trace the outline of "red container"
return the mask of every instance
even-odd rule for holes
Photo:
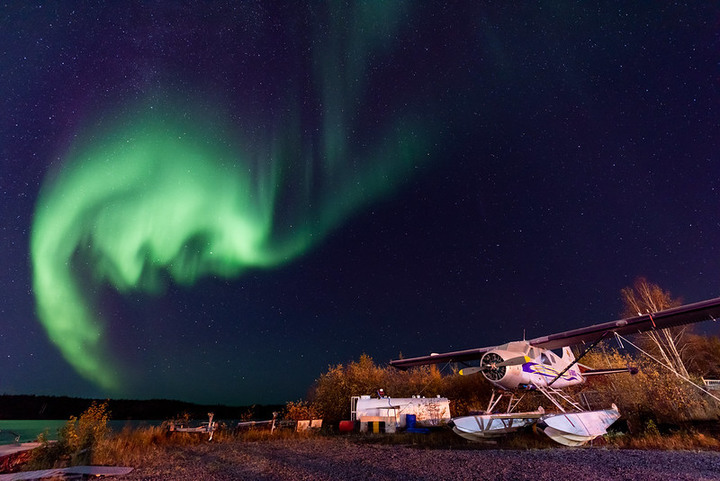
[[[345,420],[344,421],[340,421],[339,426],[339,431],[344,433],[347,432],[352,432],[354,429],[355,424],[353,421]]]

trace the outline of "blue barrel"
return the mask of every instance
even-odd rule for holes
[[[416,424],[416,415],[414,414],[407,414],[406,417],[406,427],[409,428],[414,428]]]

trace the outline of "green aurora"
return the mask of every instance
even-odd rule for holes
[[[323,104],[321,127],[313,137],[299,126],[297,111],[277,129],[261,138],[243,139],[229,122],[197,112],[212,110],[187,107],[187,101],[163,100],[136,107],[110,127],[95,131],[71,147],[58,171],[47,177],[38,200],[31,238],[33,283],[38,315],[52,342],[80,375],[105,388],[121,393],[124,383],[121,362],[112,355],[98,294],[107,286],[122,293],[137,291],[160,294],[165,279],[188,286],[202,276],[238,277],[248,268],[273,268],[292,261],[314,246],[349,216],[377,198],[390,192],[422,162],[432,141],[412,114],[382,122],[363,142],[356,138],[364,89],[355,80],[367,66],[368,53],[386,47],[377,34],[347,33],[364,31],[354,25],[331,29],[335,47],[316,63],[319,90],[316,94]],[[359,12],[343,22],[380,21],[383,27],[366,30],[389,35],[396,27],[397,6],[381,15],[359,5]]]

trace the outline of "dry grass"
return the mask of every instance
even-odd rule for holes
[[[93,463],[104,465],[137,465],[141,461],[158,456],[163,456],[166,449],[171,446],[181,446],[202,442],[199,436],[192,436],[186,433],[177,433],[172,436],[168,436],[167,430],[161,427],[145,427],[137,429],[125,428],[119,433],[111,435],[97,443],[93,455]]]
[[[165,458],[179,447],[208,443],[206,435],[179,433],[168,434],[164,427],[145,427],[135,429],[127,428],[98,442],[93,453],[93,464],[136,466],[154,462],[154,458]],[[428,434],[401,433],[380,435],[365,434],[333,435],[347,437],[351,442],[390,445],[410,446],[421,449],[549,449],[559,446],[542,434],[528,430],[488,443],[471,443],[454,434],[450,429],[437,429]],[[667,434],[648,434],[637,436],[626,434],[611,434],[597,440],[594,444],[623,449],[666,450],[707,450],[720,451],[720,439],[712,435],[695,432],[682,432]],[[212,444],[255,442],[268,442],[286,439],[291,440],[324,435],[310,432],[298,433],[288,429],[276,430],[273,434],[267,429],[251,429],[240,432],[223,429],[216,431]]]
[[[608,445],[624,449],[659,450],[691,450],[720,451],[720,439],[712,435],[700,433],[682,432],[683,433],[661,434],[652,434],[636,436],[626,435],[611,435],[606,437]]]
[[[280,429],[272,433],[267,429],[254,428],[239,432],[227,429],[218,429],[211,444],[261,443],[301,439],[320,436],[344,437],[353,443],[409,446],[420,449],[514,449],[518,450],[555,448],[559,446],[542,434],[527,430],[489,443],[471,443],[454,434],[450,429],[437,429],[428,434],[402,433],[378,435],[357,433],[340,435],[324,434],[309,432],[297,433],[289,429]],[[126,428],[116,433],[111,433],[95,441],[90,453],[91,464],[136,466],[161,465],[169,459],[182,462],[190,447],[208,444],[207,435],[174,432],[170,434],[165,426]],[[592,444],[622,449],[661,450],[691,450],[720,451],[720,440],[717,436],[689,430],[684,432],[665,434],[652,432],[641,435],[610,434]],[[57,459],[45,459],[57,467],[69,462],[67,457]]]
[[[157,427],[125,428],[121,432],[112,434],[97,443],[93,451],[92,463],[100,465],[124,465],[135,466],[148,463],[152,464],[159,458],[166,458],[169,452],[177,451],[178,447],[192,446],[209,443],[207,434],[175,432],[171,434],[164,426]],[[272,434],[269,429],[250,429],[239,432],[234,432],[228,429],[219,429],[215,433],[211,443],[216,444],[243,442],[261,442],[273,440],[292,439],[301,439],[316,435],[309,432],[299,433],[286,429],[277,430]]]

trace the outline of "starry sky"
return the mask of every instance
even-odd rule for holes
[[[381,364],[393,358],[490,345],[616,319],[622,310],[620,290],[641,275],[688,302],[720,296],[720,9],[707,2],[665,4],[608,2],[599,7],[581,2],[314,2],[285,5],[279,2],[179,2],[76,4],[19,3],[0,6],[0,393],[181,400],[225,404],[279,403],[304,397],[310,385],[329,365],[348,362],[366,352]]]

